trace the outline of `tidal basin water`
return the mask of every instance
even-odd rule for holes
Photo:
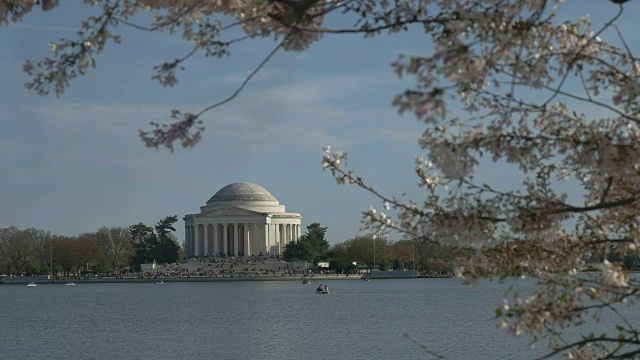
[[[485,281],[478,287],[465,286],[458,279],[406,279],[408,280],[328,281],[331,295],[315,295],[318,280],[306,286],[297,281],[279,282],[242,282],[143,284],[90,284],[73,286],[43,285],[32,287],[13,285],[0,286],[0,359],[329,359],[433,359],[422,347],[451,359],[530,359],[540,355],[548,348],[544,342],[531,349],[526,339],[515,338],[496,328],[492,312],[500,303],[501,295],[508,285]],[[533,286],[525,280],[523,286]]]

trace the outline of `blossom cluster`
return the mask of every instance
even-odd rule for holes
[[[637,298],[638,283],[630,282],[622,265],[607,260],[610,253],[638,255],[640,196],[640,124],[638,101],[640,93],[639,63],[615,25],[624,8],[600,28],[593,29],[589,17],[559,21],[558,15],[564,6],[561,1],[434,1],[438,15],[423,24],[436,49],[428,56],[400,56],[392,65],[398,76],[415,78],[415,86],[398,95],[393,102],[400,113],[411,112],[426,126],[418,144],[427,154],[416,159],[416,173],[425,192],[425,200],[419,205],[380,194],[361,180],[354,182],[392,206],[395,217],[372,208],[363,213],[364,228],[375,232],[390,228],[413,234],[422,226],[429,226],[448,244],[478,248],[477,255],[460,267],[460,274],[467,273],[535,276],[547,284],[534,294],[523,298],[517,296],[500,312],[502,323],[517,335],[528,333],[534,337],[559,334],[566,326],[579,325],[588,310],[587,301],[603,301],[602,307],[612,307],[630,297]],[[483,183],[477,169],[493,162],[510,169],[510,177],[520,176],[522,186],[512,186],[508,183]],[[340,153],[340,162],[332,162],[332,154],[324,153],[325,165],[341,183],[350,183],[349,179],[360,179],[351,171],[342,171],[348,155]],[[589,266],[599,267],[602,271],[586,285],[579,272]],[[614,352],[606,347],[597,350],[600,355]],[[567,188],[563,183],[571,184],[573,194],[560,191]],[[593,339],[589,344],[604,344],[606,340]],[[636,329],[621,337],[623,343]],[[586,350],[577,346],[570,351]],[[599,266],[592,259],[602,259]]]

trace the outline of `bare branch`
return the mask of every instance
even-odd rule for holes
[[[239,87],[228,97],[201,110],[196,114],[188,113],[182,114],[176,110],[172,110],[172,117],[181,120],[170,125],[151,123],[154,128],[150,133],[139,129],[139,135],[141,139],[147,147],[156,148],[162,146],[173,152],[173,145],[175,141],[180,140],[183,147],[191,147],[198,143],[204,130],[202,122],[199,118],[205,113],[229,102],[236,98],[243,90],[250,81],[273,57],[292,34],[291,32],[265,57],[243,81]],[[195,126],[195,133],[190,131]]]

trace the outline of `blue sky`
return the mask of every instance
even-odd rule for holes
[[[254,182],[268,189],[290,211],[303,213],[303,227],[314,221],[328,227],[328,239],[332,244],[360,234],[360,212],[380,202],[355,186],[338,186],[330,174],[321,171],[322,146],[349,151],[351,162],[361,176],[387,194],[420,199],[413,168],[415,156],[424,155],[416,143],[423,126],[411,115],[399,116],[391,106],[392,98],[409,84],[397,79],[389,66],[399,53],[427,53],[430,39],[419,32],[363,40],[361,36],[343,35],[326,36],[304,53],[280,52],[235,101],[205,115],[206,129],[203,140],[193,149],[178,148],[175,153],[145,148],[138,138],[137,129],[147,129],[149,121],[168,122],[170,109],[197,110],[228,96],[274,44],[262,38],[238,45],[227,59],[193,58],[179,75],[179,85],[167,89],[150,80],[153,66],[188,52],[188,44],[166,34],[155,35],[120,27],[124,44],[110,46],[98,58],[98,68],[75,80],[62,98],[40,97],[23,89],[28,77],[20,70],[25,59],[37,60],[49,55],[48,41],[71,36],[88,9],[71,0],[50,13],[33,12],[20,23],[0,28],[0,147],[0,226],[36,227],[67,235],[93,231],[103,226],[126,226],[140,222],[153,224],[166,215],[195,213],[221,187],[237,181]],[[591,13],[595,23],[613,14],[617,8],[607,1],[568,1],[567,16]],[[636,29],[633,16],[640,8],[637,1],[631,1],[621,22],[630,30]],[[484,174],[488,179],[508,178],[509,174],[492,171]],[[182,241],[184,224],[180,219],[176,236]],[[637,36],[627,31],[636,49]]]

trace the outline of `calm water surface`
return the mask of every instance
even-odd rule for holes
[[[405,280],[344,281],[329,282],[331,295],[316,295],[314,291],[318,281],[306,286],[297,281],[284,282],[172,283],[160,286],[155,284],[96,284],[72,286],[42,285],[35,287],[0,285],[0,359],[177,359],[196,358],[221,359],[428,359],[433,357],[421,349],[421,345],[450,359],[532,359],[546,350],[546,342],[531,350],[525,339],[517,339],[496,328],[492,315],[507,285],[487,281],[476,288],[462,285],[455,279],[409,279]]]

